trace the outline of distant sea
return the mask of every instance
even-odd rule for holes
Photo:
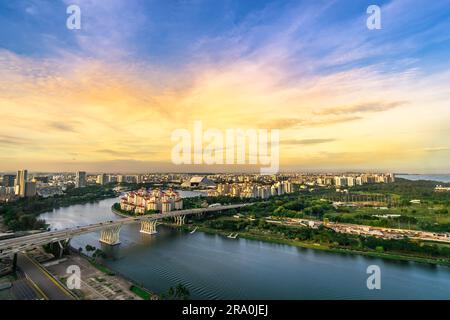
[[[424,180],[437,181],[446,183],[450,182],[450,174],[400,174],[396,174],[395,177],[402,178],[409,180],[417,181],[418,180]]]

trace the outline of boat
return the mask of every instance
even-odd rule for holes
[[[226,237],[233,239],[236,239],[238,235],[238,234],[237,232],[234,236],[233,233],[231,233],[231,234]]]
[[[199,227],[194,227],[196,228],[189,233],[191,234],[195,233],[198,228]]]

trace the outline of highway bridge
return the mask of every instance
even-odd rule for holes
[[[62,249],[74,236],[97,231],[101,231],[100,242],[110,245],[115,245],[120,243],[119,235],[120,233],[120,228],[124,225],[135,223],[141,223],[141,227],[140,232],[150,234],[156,233],[156,229],[157,221],[166,218],[174,218],[176,223],[180,225],[184,224],[185,217],[189,215],[201,214],[211,212],[220,212],[226,210],[240,208],[251,204],[244,204],[222,205],[204,208],[200,208],[174,211],[160,214],[154,214],[123,218],[115,220],[108,221],[72,228],[67,228],[63,230],[44,232],[26,236],[8,239],[0,241],[0,258],[10,257],[19,252],[21,252],[50,243],[59,243]]]

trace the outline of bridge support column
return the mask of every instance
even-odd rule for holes
[[[121,226],[115,226],[110,228],[104,229],[101,231],[101,235],[99,241],[105,244],[112,245],[116,245],[120,244],[120,240],[119,237]]]
[[[141,233],[150,234],[155,234],[157,233],[156,229],[157,221],[155,220],[144,220],[142,221],[141,222],[141,227],[140,231]]]
[[[13,272],[16,272],[17,268],[17,253],[18,252],[14,253],[13,258],[13,264],[12,269],[13,267]]]
[[[185,217],[187,216],[183,215],[181,216],[175,216],[174,219],[176,224],[182,226],[180,225],[184,225],[185,221]]]
[[[70,242],[70,239],[71,238],[59,241],[58,240],[59,250],[59,258],[63,258],[62,257],[64,253],[64,249],[65,251],[68,247]]]

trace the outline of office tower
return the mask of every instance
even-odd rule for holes
[[[27,176],[28,176],[27,170],[19,170],[16,177],[15,182],[15,186],[16,194],[21,197],[25,197],[25,185],[27,180]]]
[[[78,188],[85,187],[86,185],[86,172],[82,171],[78,171],[76,174],[76,187]]]
[[[14,187],[15,175],[3,175],[3,180],[2,185],[5,187]]]

